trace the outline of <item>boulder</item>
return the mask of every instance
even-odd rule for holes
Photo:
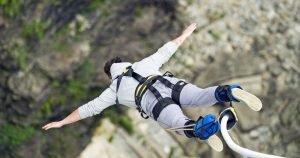
[[[39,100],[40,95],[42,95],[49,81],[47,77],[46,77],[40,73],[26,72],[19,72],[9,77],[8,82],[8,86],[15,94],[20,96],[33,98],[37,100]]]
[[[90,46],[88,42],[80,42],[82,43],[77,43],[72,45],[70,50],[68,51],[70,52],[51,53],[46,55],[39,58],[38,58],[37,62],[40,68],[46,72],[50,77],[57,78],[62,78],[67,75],[72,73],[72,71],[76,69],[79,65],[83,63],[85,59],[89,56],[90,52]]]

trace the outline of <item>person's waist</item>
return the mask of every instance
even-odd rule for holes
[[[146,80],[142,82],[137,85],[135,92],[135,101],[138,106],[139,106],[143,97],[147,90],[148,90],[149,86],[151,86],[155,84],[158,78],[158,77],[162,77],[159,75],[151,75],[144,79]]]

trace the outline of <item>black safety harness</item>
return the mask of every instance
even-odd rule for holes
[[[172,83],[168,80],[164,78],[164,76],[173,77],[173,76],[174,75],[167,71],[163,76],[161,75],[151,75],[147,77],[144,77],[135,72],[134,71],[131,66],[130,66],[125,69],[123,73],[116,78],[117,80],[116,92],[117,94],[123,76],[133,77],[135,80],[139,82],[139,83],[135,91],[135,102],[137,106],[137,110],[139,111],[141,115],[144,119],[148,119],[149,118],[144,111],[141,106],[141,101],[143,96],[147,90],[151,91],[154,95],[158,101],[154,107],[152,111],[153,116],[156,121],[162,110],[166,107],[171,104],[176,104],[180,106],[181,107],[179,99],[180,98],[180,94],[183,88],[187,83],[183,81],[179,81],[175,84]],[[157,81],[159,81],[169,88],[172,89],[172,93],[171,97],[162,97],[158,90],[157,89],[153,87],[153,84]],[[116,104],[119,105],[118,96],[116,96]]]

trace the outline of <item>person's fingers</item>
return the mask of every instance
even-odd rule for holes
[[[51,124],[44,129],[47,130],[54,127],[54,124]]]
[[[48,124],[41,128],[45,129],[49,127],[51,123]]]
[[[192,23],[190,26],[193,28],[196,28],[196,23]]]
[[[44,130],[48,130],[48,129],[53,127],[54,124],[53,123],[49,123],[42,127]]]
[[[190,26],[190,27],[195,28],[196,28],[196,23],[192,23]]]
[[[196,24],[197,23],[194,23],[190,24],[190,26],[195,26]]]
[[[50,125],[48,124],[44,125],[42,128],[44,129],[48,126]]]
[[[54,127],[51,126],[48,126],[45,130],[47,130]]]
[[[196,24],[194,23],[190,25],[187,29],[188,31],[193,32],[196,28]]]
[[[53,128],[60,128],[62,125],[58,122],[53,122],[51,123],[50,123],[44,126],[43,129],[46,130]]]

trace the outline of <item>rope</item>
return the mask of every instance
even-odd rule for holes
[[[234,151],[240,154],[245,157],[262,158],[283,158],[283,157],[272,155],[270,155],[258,152],[253,151],[246,148],[244,148],[234,143],[229,134],[227,130],[227,123],[229,118],[228,115],[226,115],[222,118],[221,123],[221,132],[224,139],[229,147]]]

